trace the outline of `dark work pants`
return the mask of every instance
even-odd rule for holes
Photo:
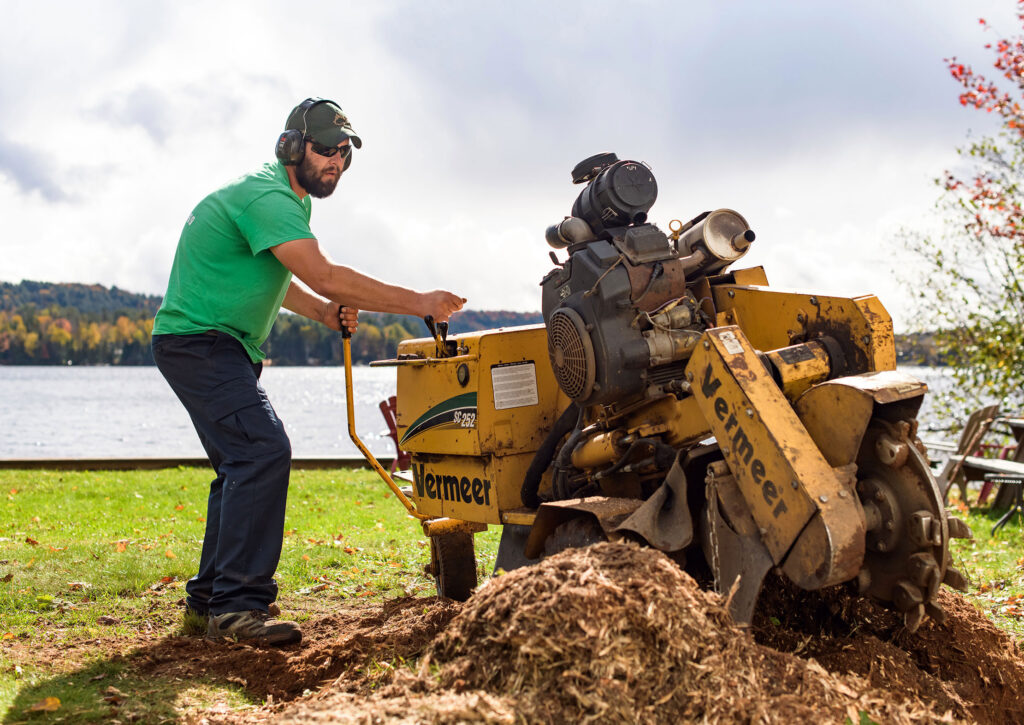
[[[280,559],[291,458],[290,441],[259,380],[262,364],[251,362],[242,344],[224,332],[189,335],[154,335],[153,355],[159,369],[188,412],[216,475],[210,486],[205,534],[198,574],[186,584],[188,606],[199,612],[222,613],[257,609],[265,611],[278,594],[273,577]]]

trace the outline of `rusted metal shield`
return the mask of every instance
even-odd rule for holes
[[[617,527],[616,531],[630,531],[639,535],[653,547],[666,552],[678,551],[689,545],[693,539],[693,522],[687,499],[687,480],[678,456],[664,482],[648,499]]]
[[[536,559],[544,552],[544,543],[549,535],[561,524],[578,516],[590,516],[597,520],[605,534],[612,540],[622,537],[614,530],[644,502],[640,499],[595,496],[545,503],[541,505],[527,541],[524,554],[527,558]]]
[[[708,507],[700,523],[702,548],[706,559],[714,574],[717,592],[727,596],[730,613],[736,622],[742,624],[750,624],[764,577],[773,565],[773,558],[759,536],[753,519],[744,505],[734,478],[728,476],[717,479],[715,485],[708,488]],[[736,517],[728,523],[722,514],[723,510]]]

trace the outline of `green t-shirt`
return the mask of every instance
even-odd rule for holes
[[[176,251],[165,296],[155,319],[153,334],[194,334],[215,330],[230,334],[242,343],[254,363],[266,357],[259,348],[269,334],[291,281],[291,272],[279,262],[269,249],[284,242],[313,237],[309,224],[311,205],[309,196],[301,200],[291,189],[284,165],[278,162],[265,164],[260,170],[242,177],[213,192],[200,202],[186,221]]]

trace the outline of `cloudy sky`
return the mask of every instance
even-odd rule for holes
[[[661,190],[650,217],[662,226],[711,208],[730,207],[743,214],[759,236],[743,264],[764,264],[771,284],[838,294],[878,293],[902,329],[912,324],[894,272],[908,263],[897,239],[898,230],[935,226],[936,176],[960,163],[954,150],[991,129],[982,113],[961,109],[942,59],[954,55],[985,69],[992,63],[983,43],[1021,31],[1012,0],[866,0],[859,2],[740,0],[364,2],[63,2],[4,0],[0,40],[0,280],[77,281],[162,295],[180,228],[194,205],[213,188],[271,159],[273,144],[290,108],[307,95],[334,98],[344,107],[365,142],[332,198],[314,201],[312,229],[333,258],[381,278],[422,289],[441,287],[462,293],[473,308],[536,311],[540,306],[538,281],[550,267],[543,229],[567,214],[576,195],[568,174],[578,160],[602,150],[649,163]],[[985,17],[996,32],[981,29],[977,18]]]

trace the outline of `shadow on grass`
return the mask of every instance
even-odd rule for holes
[[[197,649],[238,646],[231,644],[205,643],[200,639],[171,635],[122,655],[117,654],[97,659],[74,670],[38,679],[22,686],[0,721],[5,725],[17,725],[23,723],[96,723],[105,722],[172,723],[180,721],[185,712],[191,709],[222,708],[226,710],[261,703],[260,693],[248,691],[244,684],[244,670],[234,676],[223,673],[183,677],[172,668],[166,673],[153,672],[154,664],[168,661],[168,654],[177,651],[192,661]],[[190,661],[187,671],[202,669]]]
[[[71,671],[23,686],[2,721],[6,724],[40,722],[89,723],[111,721],[157,723],[178,721],[189,713],[215,714],[267,702],[284,703],[331,683],[346,682],[345,687],[373,688],[399,664],[414,661],[459,612],[459,605],[449,600],[405,596],[375,604],[360,605],[303,622],[303,643],[277,648],[227,640],[216,641],[177,633],[144,643],[125,654],[104,655]],[[60,710],[52,713],[32,712],[31,708],[49,697],[61,698]]]

